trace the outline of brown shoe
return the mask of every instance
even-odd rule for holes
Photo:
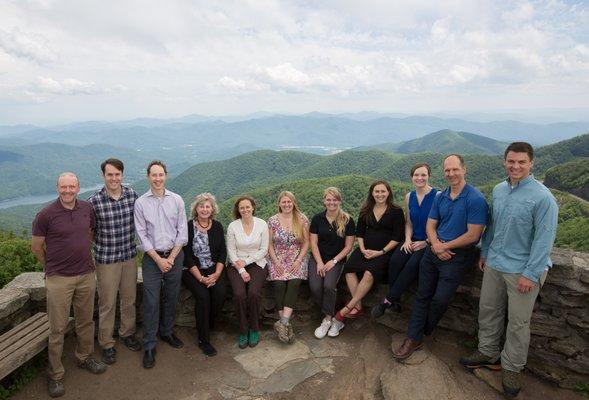
[[[401,346],[393,352],[393,357],[397,360],[404,360],[411,356],[415,351],[421,349],[423,346],[423,342],[415,340],[411,338],[406,338]]]

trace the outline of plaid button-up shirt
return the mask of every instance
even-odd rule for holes
[[[88,200],[94,208],[96,215],[96,221],[95,240],[93,248],[95,261],[99,264],[112,264],[129,260],[137,255],[137,248],[135,238],[134,215],[134,205],[138,195],[133,189],[123,186],[123,190],[121,196],[118,200],[111,198],[104,187],[99,191],[92,195]]]

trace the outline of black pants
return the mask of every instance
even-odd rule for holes
[[[184,270],[182,276],[182,281],[187,289],[192,292],[195,303],[194,309],[199,341],[203,341],[210,342],[210,329],[213,328],[215,319],[222,309],[225,300],[226,292],[225,273],[223,272],[213,287],[208,288],[203,284],[197,281],[193,274],[188,270]],[[215,272],[215,266],[204,270],[200,271],[203,276],[207,276]]]
[[[244,267],[252,279],[246,284],[233,265],[228,265],[227,270],[228,278],[232,287],[236,306],[236,311],[239,322],[239,329],[241,334],[248,334],[248,329],[255,331],[260,331],[260,326],[259,322],[261,303],[261,292],[268,273],[267,268],[263,268],[253,263]]]
[[[397,246],[391,256],[388,267],[389,289],[388,293],[386,297],[389,302],[394,303],[398,302],[403,294],[413,282],[417,280],[419,273],[419,268],[420,262],[425,252],[425,248],[409,254],[402,250],[401,246]]]
[[[297,300],[299,288],[302,281],[301,279],[293,279],[285,281],[273,281],[273,286],[274,294],[276,305],[276,309],[280,311],[285,307],[289,308],[294,309]]]
[[[450,260],[442,261],[427,247],[420,264],[419,273],[418,289],[408,328],[408,337],[421,342],[424,334],[429,335],[433,330],[446,311],[458,287],[463,281],[466,271],[473,267],[475,259],[475,249],[453,249],[454,255]]]

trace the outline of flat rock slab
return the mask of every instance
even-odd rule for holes
[[[501,373],[500,371],[492,371],[486,368],[477,368],[473,370],[473,374],[478,378],[486,383],[491,387],[501,393],[503,393]]]
[[[350,346],[341,340],[337,338],[331,338],[327,337],[323,339],[317,339],[313,337],[305,342],[315,358],[316,357],[348,357],[350,354]]]
[[[301,341],[296,341],[292,344],[286,345],[274,339],[262,340],[259,345],[251,349],[246,349],[234,357],[234,358],[244,369],[251,377],[264,379],[267,378],[286,364],[295,360],[304,360],[308,359],[310,355],[310,351],[307,345]]]
[[[289,391],[298,384],[315,375],[323,371],[320,365],[319,365],[312,360],[305,360],[291,364],[285,368],[273,374],[268,378],[261,382],[252,389],[250,393],[255,395],[259,395],[267,393],[277,393]]]
[[[411,356],[404,360],[398,361],[399,362],[406,365],[417,365],[421,364],[428,359],[431,354],[429,351],[422,349],[414,352]],[[405,339],[405,336],[400,334],[396,334],[392,336],[391,347],[391,351],[393,351],[400,347]]]
[[[45,287],[44,274],[43,272],[26,272],[19,275],[6,285],[5,288],[17,289],[21,290],[30,296],[31,299],[35,301],[40,301],[45,300],[46,296],[46,291]]]
[[[454,374],[446,364],[426,349],[422,349],[409,359],[413,358],[419,355],[421,359],[421,363],[398,363],[391,369],[382,373],[380,377],[382,392],[385,399],[390,400],[471,400],[471,397],[464,392],[461,385]]]

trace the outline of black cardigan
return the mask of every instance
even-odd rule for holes
[[[211,258],[215,265],[219,262],[225,264],[227,255],[224,232],[222,224],[213,219],[211,228],[207,231],[210,251],[211,251]],[[188,243],[183,247],[184,255],[184,267],[189,268],[196,266],[200,269],[200,262],[197,256],[194,254],[193,249],[194,231],[195,229],[193,220],[188,220]]]

